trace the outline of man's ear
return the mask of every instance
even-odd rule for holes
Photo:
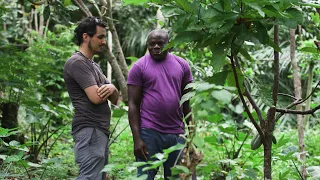
[[[89,35],[86,33],[84,33],[82,34],[83,42],[87,42],[89,38]]]

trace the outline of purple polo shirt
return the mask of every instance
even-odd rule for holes
[[[129,73],[127,85],[142,86],[142,101],[140,106],[141,128],[149,128],[163,133],[184,134],[184,124],[182,120],[183,115],[182,112],[182,106],[179,105],[182,95],[182,84],[191,82],[193,78],[188,63],[183,59],[173,54],[169,53],[164,61],[156,61],[151,58],[150,54],[148,54],[139,59],[132,67]]]

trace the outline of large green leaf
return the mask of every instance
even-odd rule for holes
[[[201,119],[205,119],[208,115],[208,111],[204,110],[198,110],[196,113],[198,118],[199,117]]]
[[[235,18],[233,19],[227,20],[223,22],[221,27],[218,28],[216,32],[218,34],[223,34],[222,37],[225,33],[226,35],[230,29],[234,26],[235,22]]]
[[[177,6],[186,11],[187,12],[191,12],[189,13],[195,12],[193,11],[197,8],[193,6],[192,5],[188,0],[177,0],[175,1],[177,5]]]
[[[190,89],[194,89],[195,86],[196,88],[196,83],[190,83],[186,85],[184,89],[185,90]]]
[[[228,91],[223,89],[224,90],[216,90],[212,91],[211,95],[213,95],[211,96],[218,100],[224,104],[226,104],[230,103],[230,102],[232,98],[232,94]]]
[[[239,85],[241,89],[241,92],[245,91],[244,90],[243,81],[244,83],[244,75],[243,75],[241,70],[238,68],[236,68],[236,72],[238,76]],[[230,72],[229,73],[227,78],[227,82],[228,86],[235,87],[236,87],[236,83],[234,75],[232,71]]]
[[[185,102],[191,99],[195,94],[196,93],[192,91],[190,92],[189,92],[183,95],[180,102],[180,106]]]
[[[161,160],[158,160],[151,162],[149,166],[143,168],[143,171],[145,171],[158,168],[160,166],[167,160],[165,159]]]
[[[286,14],[287,13],[292,17],[286,18],[279,18],[279,22],[284,25],[290,28],[296,29],[297,25],[302,24],[304,20],[304,16],[302,12],[297,9],[293,8],[289,8],[291,9],[286,10]]]
[[[217,87],[213,84],[210,84],[206,82],[202,82],[204,83],[197,83],[196,88],[196,89],[198,92],[207,91],[208,90]]]
[[[231,7],[232,9],[231,5],[231,1],[229,0],[221,0],[218,2],[222,4],[221,5],[224,10],[224,11],[228,12],[231,11]]]
[[[213,115],[208,117],[207,120],[208,121],[213,123],[217,123],[221,120],[223,119],[223,115],[221,114],[215,114]]]
[[[203,138],[199,136],[196,136],[194,137],[192,142],[196,145],[197,148],[201,149],[204,145],[204,139]]]
[[[179,165],[177,165],[171,168],[172,174],[173,175],[177,175],[181,173],[185,173],[188,174],[189,173],[189,169],[187,167]]]
[[[250,2],[245,2],[245,4],[246,4],[250,7],[256,10],[261,17],[265,17],[265,14],[262,9],[264,7],[255,2],[254,3]]]
[[[212,54],[213,58],[212,62],[212,66],[215,71],[219,71],[222,67],[228,63],[226,60],[226,57],[225,52],[223,47],[219,45],[212,47]]]
[[[186,32],[179,33],[174,39],[175,44],[188,43],[190,42],[199,40],[202,36],[202,34],[196,31],[184,31]]]
[[[174,151],[179,150],[181,150],[186,147],[184,146],[186,145],[182,144],[179,143],[175,145],[170,147],[170,148],[163,150],[164,153],[168,154]]]
[[[254,33],[254,36],[259,40],[261,44],[266,44],[268,43],[270,38],[269,37],[267,29],[260,21],[256,21],[255,23],[254,21],[254,25],[256,29],[256,33]]]
[[[161,9],[162,12],[164,17],[168,18],[174,16],[184,14],[186,13],[182,10],[174,6],[169,6],[169,5],[167,6],[163,6]]]
[[[215,102],[212,102],[214,101],[207,99],[209,100],[207,100],[200,104],[201,108],[203,108],[203,110],[212,110],[212,106],[213,107]]]
[[[265,14],[269,17],[284,18],[288,18],[288,16],[284,13],[278,10],[272,5],[273,6],[264,6],[262,9]]]
[[[206,80],[208,82],[212,84],[220,85],[224,85],[226,81],[229,71],[222,71],[214,74]]]
[[[251,61],[253,61],[253,59],[246,49],[242,48],[240,48],[240,53],[247,59]]]
[[[9,131],[11,130],[0,127],[0,139],[2,137],[6,137],[10,136]]]
[[[157,153],[152,157],[158,158],[156,159],[161,160],[165,158],[165,157],[164,153]]]
[[[217,137],[215,136],[208,136],[210,137],[205,137],[204,140],[206,142],[213,145],[217,145]]]
[[[126,111],[123,109],[114,109],[112,115],[112,117],[122,117],[124,115]]]
[[[304,52],[312,53],[316,54],[320,54],[320,52],[317,48],[311,47],[304,47],[300,49],[299,50],[299,51]]]
[[[200,9],[201,20],[202,19],[206,21],[208,21],[212,19],[216,16],[217,16],[221,14],[217,9],[213,8],[211,7],[213,6],[210,6],[205,9],[203,8]]]

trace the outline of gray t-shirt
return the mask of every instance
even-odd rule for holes
[[[84,89],[90,86],[95,85],[101,86],[101,85],[110,83],[103,74],[101,69],[98,64],[88,59],[79,53],[74,53],[65,63],[63,73],[64,79],[70,98],[75,109],[75,112],[72,123],[72,132],[73,134],[85,127],[92,127],[96,128],[109,135],[110,122],[110,118],[111,112],[107,101],[104,103],[96,105],[90,101],[85,92]]]

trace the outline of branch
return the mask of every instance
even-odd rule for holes
[[[247,113],[250,120],[253,124],[257,130],[260,136],[263,140],[263,142],[265,142],[265,138],[263,133],[260,127],[255,120],[250,112],[248,107],[246,103],[243,95],[241,91],[241,89],[239,83],[238,75],[237,74],[235,65],[233,57],[233,55],[232,53],[230,57],[229,57],[231,61],[232,67],[233,72],[237,89],[239,96],[245,109],[246,113]]]
[[[265,124],[264,123],[264,119],[263,119],[261,111],[253,99],[250,93],[250,91],[249,93],[247,87],[245,87],[245,95],[248,99],[252,106],[255,110],[257,114],[258,118],[259,119],[261,128],[264,129]]]
[[[282,93],[278,93],[278,95],[280,95],[292,98],[292,99],[297,100],[297,98],[291,95]]]
[[[272,96],[273,101],[273,105],[276,106],[277,102],[277,98],[279,87],[279,51],[278,53],[275,49],[274,52],[274,61],[273,65],[274,75],[274,80]],[[277,45],[279,45],[279,37],[278,35],[279,27],[278,25],[274,25],[274,43]]]
[[[292,103],[285,108],[288,109],[292,108],[292,107],[302,103],[304,102],[312,96],[312,93],[313,95],[315,91],[320,84],[320,82],[319,80],[315,87],[312,91],[305,99],[301,100],[302,99],[298,100],[297,100]],[[284,113],[279,114],[276,118],[276,123],[282,116],[282,115],[286,114]]]
[[[77,4],[77,5],[86,15],[88,17],[92,16],[92,13],[90,11],[83,2],[82,0],[73,0],[73,2]]]
[[[276,108],[276,111],[281,113],[284,114],[303,114],[301,115],[310,114],[314,114],[314,112],[318,110],[319,108],[320,110],[320,105],[319,105],[314,108],[306,111],[302,111],[294,110],[286,109]]]
[[[100,18],[102,17],[102,15],[98,5],[102,5],[100,4],[98,4],[94,1],[87,1],[92,4],[93,4],[96,9],[98,13]]]

